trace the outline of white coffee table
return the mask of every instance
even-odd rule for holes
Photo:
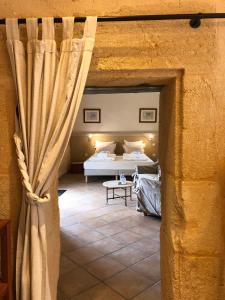
[[[132,190],[133,182],[131,181],[126,181],[126,184],[120,184],[120,181],[118,180],[110,180],[112,181],[107,181],[103,183],[103,186],[106,187],[106,204],[108,204],[108,201],[112,199],[121,198],[125,200],[125,206],[127,206],[127,198],[130,198],[132,201]],[[116,191],[117,189],[121,189],[124,191],[124,195],[119,195],[115,193],[115,189]],[[112,190],[112,197],[109,196],[109,191]]]

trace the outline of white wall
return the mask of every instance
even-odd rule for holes
[[[74,132],[116,132],[120,131],[127,132],[145,132],[158,131],[158,123],[139,123],[139,108],[158,108],[157,117],[157,122],[159,119],[159,92],[153,92],[151,93],[138,93],[116,94],[106,94],[84,95],[82,100],[81,105],[76,122],[74,128]],[[83,123],[83,108],[101,108],[101,123],[93,123],[91,124]]]

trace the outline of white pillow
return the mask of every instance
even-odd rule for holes
[[[145,145],[142,140],[138,141],[131,142],[124,140],[124,144],[128,146],[134,147],[138,146],[136,147],[142,146],[144,149]]]
[[[103,152],[109,152],[110,154],[114,154],[115,152],[116,144],[109,144],[109,145],[98,147],[97,146],[95,151],[96,153]]]
[[[113,142],[115,141],[103,142],[105,141],[100,141],[96,140],[95,144],[96,148],[99,147],[107,146],[115,143]]]
[[[134,146],[123,145],[123,146],[125,153],[129,153],[129,154],[133,152],[137,152],[144,153],[144,147],[142,145],[136,146],[132,147]]]

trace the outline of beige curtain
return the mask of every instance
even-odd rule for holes
[[[59,233],[58,212],[56,202],[50,190],[56,179],[59,166],[67,146],[78,111],[83,93],[92,55],[94,43],[97,19],[96,17],[88,17],[85,24],[83,39],[73,39],[74,18],[63,18],[63,34],[60,51],[57,50],[54,34],[54,23],[53,18],[42,18],[42,39],[38,41],[38,29],[37,18],[26,19],[26,27],[28,40],[26,48],[21,40],[17,19],[6,19],[7,42],[18,98],[18,106],[16,118],[16,132],[14,136],[21,178],[24,188],[22,206],[18,233],[16,283],[17,299],[28,300],[47,300],[56,299],[57,284],[59,268]]]

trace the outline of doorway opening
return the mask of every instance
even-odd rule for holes
[[[59,199],[61,210],[61,227],[62,245],[61,276],[59,286],[59,295],[68,299],[85,299],[85,297],[96,297],[100,295],[106,299],[155,299],[160,299],[160,240],[159,235],[161,219],[153,216],[146,216],[136,210],[137,196],[134,192],[132,198],[128,200],[128,206],[124,206],[124,198],[111,199],[106,206],[106,191],[103,182],[116,179],[113,177],[118,174],[98,174],[88,174],[88,184],[84,180],[82,167],[78,163],[71,166],[77,174],[67,174],[61,178],[59,188],[67,191]],[[157,86],[158,91],[152,89],[151,93],[160,93],[160,114],[159,131],[157,135],[160,145],[158,151],[154,150],[152,160],[159,160],[162,171],[162,184],[161,195],[163,211],[167,205],[164,200],[167,198],[168,178],[163,171],[172,173],[176,168],[173,164],[168,162],[169,155],[174,158],[174,144],[176,140],[174,133],[173,122],[177,122],[177,119],[170,121],[174,116],[174,101],[177,90],[176,80],[172,78],[165,86],[161,84]],[[110,135],[108,131],[99,133],[94,130],[88,131],[83,139],[83,145],[85,149],[85,141],[91,145],[102,137],[104,142],[110,142],[104,137],[109,134],[111,141],[115,138],[115,132]],[[137,132],[126,137],[130,142],[137,141]],[[166,249],[161,250],[164,267],[168,264],[166,260]],[[144,130],[149,142],[153,143],[150,130]],[[97,88],[90,88],[85,95],[93,95]],[[101,88],[101,95],[105,95],[107,89]],[[167,215],[164,221],[164,213],[162,220],[165,225],[168,221]],[[99,109],[98,105],[86,108]],[[155,108],[150,106],[138,108]],[[97,119],[97,111],[93,117]],[[129,173],[126,179],[130,181]],[[166,228],[167,233],[171,228]],[[124,139],[124,131],[121,139]],[[79,138],[77,134],[74,140]],[[83,154],[89,154],[88,150]],[[156,132],[153,133],[155,140]],[[166,232],[164,227],[161,231]]]

